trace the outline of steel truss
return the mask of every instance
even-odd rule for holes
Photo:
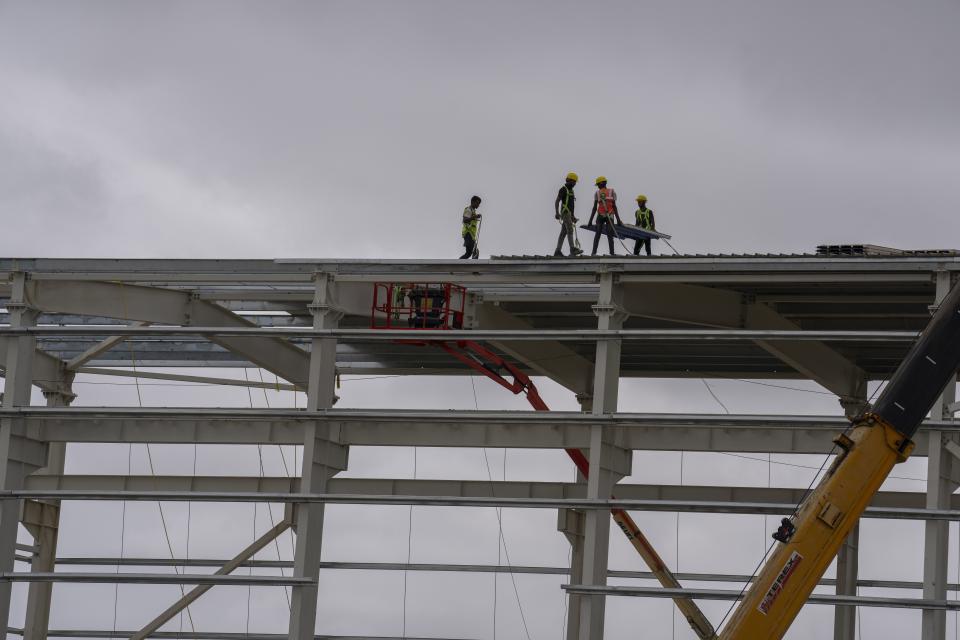
[[[651,573],[618,571],[608,568],[609,519],[604,512],[613,506],[648,511],[755,514],[788,514],[799,498],[796,489],[617,485],[618,500],[608,499],[614,484],[631,470],[619,463],[633,450],[824,454],[844,417],[626,414],[617,412],[617,378],[623,376],[807,379],[835,395],[848,415],[862,409],[868,381],[886,377],[960,269],[960,256],[940,254],[878,257],[764,256],[667,258],[650,261],[621,260],[453,262],[443,261],[205,261],[1,259],[0,367],[6,377],[0,424],[0,626],[25,637],[242,638],[332,638],[315,634],[319,571],[345,569],[539,573],[570,576],[568,639],[599,640],[602,636],[607,595],[735,600],[738,591],[605,586],[608,577],[650,579]],[[468,286],[463,331],[418,331],[423,340],[481,340],[534,375],[546,376],[578,396],[583,413],[335,410],[337,373],[463,374],[449,358],[395,342],[411,333],[366,329],[374,281],[447,282]],[[439,505],[555,509],[573,552],[570,568],[320,562],[325,504]],[[63,500],[159,500],[276,502],[288,505],[288,518],[231,560],[181,560],[55,557],[60,504]],[[959,520],[960,446],[955,385],[950,386],[917,441],[917,452],[930,458],[926,493],[880,493],[866,517],[925,521],[926,543],[923,582],[860,580],[855,537],[840,555],[837,579],[824,581],[837,595],[817,594],[811,602],[836,606],[835,639],[854,639],[854,606],[910,607],[923,609],[923,638],[945,638],[945,613],[960,606],[946,599],[949,521]],[[348,479],[337,478],[351,446],[581,448],[601,477],[589,484]],[[258,444],[300,445],[306,453],[298,478],[71,476],[62,474],[67,442]],[[70,408],[77,373],[305,391],[308,405],[302,410]],[[195,589],[138,631],[48,630],[52,581],[197,585]],[[291,586],[292,602],[288,634],[177,633],[161,631],[163,623],[212,586],[249,584]],[[257,366],[276,374],[275,383],[129,370],[125,349],[147,354],[140,366]],[[216,574],[55,572],[56,565],[220,567]],[[256,551],[289,526],[297,533],[293,562],[251,560]],[[10,584],[31,582],[24,630],[9,627]],[[922,598],[860,597],[857,587],[923,589]],[[237,567],[293,568],[293,576],[230,575]],[[737,583],[749,577],[684,572],[682,581]],[[15,543],[18,521],[35,537],[33,546]],[[31,385],[44,391],[48,407],[30,407]],[[31,563],[30,571],[13,571],[16,561]]]

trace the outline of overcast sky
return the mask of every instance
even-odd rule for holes
[[[473,192],[484,196],[483,254],[547,253],[557,232],[552,201],[567,170],[581,174],[581,202],[587,201],[596,175],[606,175],[625,201],[642,190],[681,252],[808,251],[821,242],[874,242],[906,247],[956,246],[960,128],[955,117],[960,98],[959,6],[955,1],[703,2],[16,2],[0,1],[0,216],[18,219],[18,234],[4,234],[2,253],[85,256],[442,257],[459,255],[459,214]]]
[[[675,2],[121,2],[0,0],[0,250],[2,256],[99,257],[247,257],[444,258],[460,254],[459,214],[473,193],[483,196],[482,255],[552,253],[557,233],[552,201],[567,171],[580,173],[579,202],[589,201],[594,176],[606,174],[626,205],[641,191],[681,252],[803,252],[823,243],[858,242],[909,248],[960,248],[960,144],[959,3],[945,1]],[[678,527],[672,514],[643,516],[655,541],[686,570],[750,572],[768,529],[758,519],[709,517]],[[449,574],[410,575],[408,633],[491,638],[492,578]],[[318,629],[323,633],[400,634],[402,575],[341,571],[342,586],[325,584]],[[413,561],[496,562],[497,536],[493,512],[414,516]],[[341,507],[330,511],[327,559],[406,560],[406,511],[381,516],[389,535],[375,535]],[[473,407],[465,378],[431,383],[444,397],[426,397],[410,380],[359,381],[345,384],[343,406]],[[922,526],[869,522],[862,546],[878,560],[862,572],[868,578],[920,579]],[[513,563],[562,565],[567,549],[548,512],[504,516]],[[733,412],[839,413],[831,397],[767,389],[726,381],[715,388]],[[628,385],[620,405],[628,410],[719,411],[699,382],[648,382]],[[252,506],[193,519],[192,555],[223,556],[249,542]],[[96,517],[66,510],[64,555],[118,553],[119,507],[108,504]],[[672,605],[660,600],[610,599],[607,628],[610,639],[672,633]],[[103,628],[112,624],[113,588],[59,586],[53,626]],[[521,576],[516,580],[533,640],[560,637],[563,611],[558,579]],[[767,484],[767,466],[713,458],[688,467],[684,482]],[[245,627],[245,595],[218,587],[196,609],[198,628]],[[486,476],[481,452],[422,452],[420,474]],[[410,475],[413,452],[354,452],[350,461],[355,475]],[[865,632],[919,638],[918,613],[872,609],[863,611]],[[79,473],[126,471],[126,449],[74,448],[69,467]],[[569,468],[553,456],[513,453],[507,476],[568,480]],[[198,473],[257,473],[257,453],[201,449]],[[127,530],[125,553],[166,555],[153,506]],[[252,630],[283,631],[285,604],[278,590],[255,590]],[[157,607],[152,586],[122,588],[119,629],[143,622]],[[639,457],[634,482],[679,482],[679,456]],[[509,579],[498,581],[498,637],[524,638]],[[80,385],[80,404],[134,404],[131,387]],[[830,632],[830,608],[808,607],[790,638],[820,638]],[[145,402],[158,405],[208,401],[211,394],[146,386]],[[159,473],[187,473],[189,453],[157,449]],[[481,409],[523,405],[477,380]],[[809,473],[782,465],[770,467],[773,484],[804,486]],[[903,559],[883,555],[884,533],[914,541]],[[185,510],[170,505],[178,551],[185,548]],[[617,568],[640,567],[623,543],[611,547]],[[545,383],[547,397],[556,408],[574,408],[572,397]],[[244,406],[248,396],[230,391],[214,402]],[[282,473],[276,449],[266,452],[268,473]],[[134,452],[134,469],[147,473],[143,450]],[[490,452],[494,474],[501,474],[502,452]],[[902,474],[923,477],[923,461]],[[716,622],[725,606],[706,604]],[[257,527],[270,528],[261,505]]]

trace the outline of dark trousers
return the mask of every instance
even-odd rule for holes
[[[465,253],[459,259],[470,259],[473,255],[474,250],[476,243],[475,239],[472,234],[467,234],[463,236],[463,241],[465,249]]]
[[[601,234],[606,233],[609,245],[609,255],[615,255],[613,237],[614,234],[613,223],[609,216],[598,216],[596,229],[591,256],[592,255],[596,255]]]
[[[646,238],[642,239],[636,239],[635,244],[633,255],[639,255],[641,247],[645,245],[646,249],[646,255],[649,256],[651,255],[651,238]]]

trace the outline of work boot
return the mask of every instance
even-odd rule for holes
[[[553,257],[563,257],[563,254],[561,250],[559,249],[557,249],[553,255],[555,256]]]

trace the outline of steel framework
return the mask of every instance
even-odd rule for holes
[[[867,383],[888,377],[960,270],[960,257],[947,251],[899,255],[687,256],[654,259],[441,261],[0,259],[0,367],[5,377],[0,432],[0,627],[34,640],[52,637],[278,638],[278,634],[180,633],[162,629],[167,620],[215,585],[285,585],[292,589],[288,638],[337,637],[316,635],[318,584],[333,569],[355,569],[568,574],[568,639],[602,639],[607,595],[735,600],[736,591],[607,586],[607,578],[650,578],[648,573],[611,570],[608,564],[610,506],[647,511],[750,514],[788,514],[803,492],[786,488],[617,485],[618,500],[609,500],[614,484],[630,473],[629,454],[634,450],[752,453],[827,453],[832,435],[866,403]],[[474,339],[518,363],[528,374],[550,378],[576,396],[583,412],[409,411],[334,408],[339,374],[459,375],[467,372],[442,352],[396,342],[410,331],[369,330],[371,299],[376,282],[430,282],[466,287],[462,330],[417,332],[425,339]],[[523,507],[558,510],[558,528],[572,544],[570,567],[321,562],[325,506],[330,503]],[[837,577],[823,582],[835,595],[819,594],[811,601],[835,606],[835,640],[855,638],[855,606],[922,608],[922,638],[944,639],[947,611],[960,608],[947,594],[949,523],[960,520],[960,427],[953,420],[958,407],[954,383],[948,388],[918,438],[917,454],[928,457],[926,491],[879,493],[866,517],[925,521],[923,582],[863,580],[858,575],[857,532],[839,556]],[[61,502],[71,500],[266,502],[286,504],[284,519],[232,559],[56,557]],[[341,478],[351,446],[491,447],[583,450],[598,473],[589,483],[525,482]],[[840,400],[834,416],[642,414],[618,412],[619,377],[772,378],[813,380]],[[283,444],[303,447],[303,463],[295,478],[200,476],[66,475],[63,466],[69,443]],[[305,391],[308,405],[299,410],[72,408],[77,373]],[[53,582],[169,583],[197,585],[138,630],[49,629]],[[214,574],[56,572],[57,565],[120,566],[220,568]],[[180,368],[254,366],[276,374],[276,383],[184,374]],[[252,560],[256,552],[291,527],[297,536],[293,562]],[[29,582],[24,629],[10,627],[11,584]],[[859,596],[857,587],[922,589],[921,598]],[[690,572],[677,574],[680,580],[733,583],[750,577]],[[292,566],[292,576],[230,574],[239,567],[274,568]],[[31,546],[16,543],[20,522],[35,540]],[[31,387],[42,390],[47,407],[31,406]],[[131,350],[141,367],[171,367],[165,373],[130,368]],[[15,563],[30,563],[30,571],[15,571]]]

